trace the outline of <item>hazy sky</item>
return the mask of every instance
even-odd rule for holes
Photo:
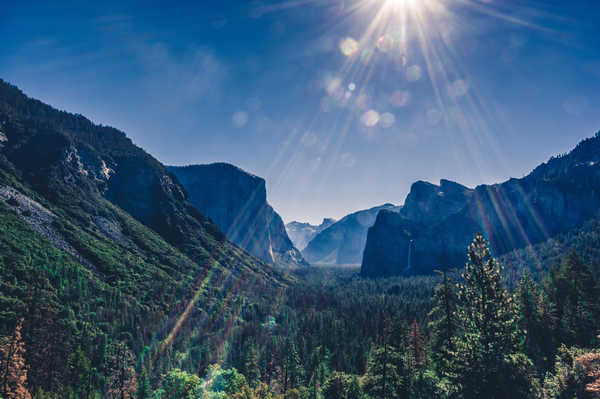
[[[600,2],[569,0],[300,0],[153,2],[106,1],[96,2],[54,1],[3,2],[0,17],[0,77],[55,107],[82,114],[96,122],[117,127],[164,163],[177,165],[226,161],[266,178],[269,200],[286,221],[296,220],[318,222],[324,217],[338,218],[350,212],[388,202],[402,204],[412,181],[446,178],[472,186],[522,176],[552,155],[568,151],[581,139],[600,129]]]

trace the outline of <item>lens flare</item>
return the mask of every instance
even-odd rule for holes
[[[358,51],[359,47],[358,42],[352,38],[348,37],[347,37],[340,42],[339,46],[340,50],[345,56],[349,57],[353,55]]]
[[[364,126],[368,127],[372,127],[376,126],[380,119],[380,116],[378,112],[374,110],[369,110],[362,115],[361,120]]]

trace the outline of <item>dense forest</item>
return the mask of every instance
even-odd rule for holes
[[[34,261],[3,266],[3,289],[22,290],[23,275],[38,282],[19,295],[25,311],[12,315],[2,314],[3,319],[13,318],[12,329],[1,341],[0,392],[3,398],[334,398],[574,398],[591,398],[600,396],[600,306],[598,280],[574,250],[537,279],[525,270],[513,288],[508,290],[502,266],[491,255],[484,237],[478,235],[469,247],[466,265],[461,271],[440,271],[437,277],[400,277],[370,280],[357,277],[357,270],[318,268],[296,272],[294,283],[273,298],[239,297],[231,293],[215,297],[213,307],[205,309],[206,323],[177,332],[184,342],[185,351],[173,350],[168,336],[159,345],[140,347],[139,323],[145,323],[123,305],[126,287],[103,299],[95,287],[86,287],[73,266],[59,256],[45,258],[43,269]],[[115,310],[113,317],[132,319],[116,340],[110,339],[97,327],[70,309],[62,309],[51,300],[54,294],[69,295],[80,313]],[[106,300],[106,309],[98,309],[97,301]],[[41,331],[39,326],[53,323],[51,330]]]

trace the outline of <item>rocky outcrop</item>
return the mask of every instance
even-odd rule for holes
[[[57,232],[53,225],[56,216],[52,212],[36,201],[19,192],[11,187],[0,187],[0,201],[28,224],[32,229],[46,238],[57,248],[69,254],[78,262],[94,273],[99,274],[96,266],[83,256],[70,244],[65,239],[61,234]]]
[[[361,263],[364,248],[367,237],[367,231],[374,223],[378,213],[383,210],[398,211],[402,208],[389,204],[384,205],[365,210],[359,211],[346,216],[339,221],[317,234],[309,243],[302,253],[308,262],[316,264],[341,265],[357,265]]]
[[[320,225],[311,225],[310,223],[306,223],[294,221],[286,224],[286,230],[295,247],[302,251],[315,236],[328,227],[335,223],[335,220],[331,218],[325,218]]]
[[[203,214],[207,216],[224,232],[228,239],[262,260],[280,265],[294,266],[307,265],[300,253],[294,246],[287,234],[282,219],[267,202],[265,180],[226,163],[216,163],[207,165],[197,165],[182,167],[168,167],[169,172],[173,174],[186,190],[188,200]]]
[[[458,184],[442,180],[439,186],[417,181],[413,186],[400,213],[381,212],[374,225],[369,231],[361,271],[363,275],[372,277],[413,273],[427,273],[444,265],[450,267],[461,266],[465,259],[465,249],[477,232],[482,232],[489,240],[495,255],[501,255],[510,251],[544,241],[553,236],[581,225],[587,220],[597,215],[600,202],[600,135],[583,141],[569,154],[553,158],[538,167],[526,177],[519,179],[511,179],[501,184],[479,186],[472,190]]]

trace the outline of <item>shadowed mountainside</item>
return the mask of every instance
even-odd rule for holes
[[[428,273],[444,264],[452,267],[461,265],[464,259],[464,248],[478,231],[482,231],[489,240],[496,255],[502,255],[514,250],[544,241],[558,234],[580,226],[587,220],[597,215],[600,202],[600,134],[583,141],[571,152],[562,156],[552,158],[521,179],[511,179],[501,184],[483,185],[471,189],[444,180],[437,186],[423,182],[414,183],[402,211],[398,213],[386,211],[380,212],[374,225],[369,231],[361,271],[363,275],[372,277],[410,273]]]
[[[188,200],[204,215],[208,217],[226,234],[227,238],[255,256],[267,262],[285,266],[303,266],[307,265],[299,251],[295,248],[288,236],[281,218],[267,202],[265,180],[226,163],[216,163],[207,165],[196,165],[181,167],[168,166],[168,169],[183,186],[188,196]]]

